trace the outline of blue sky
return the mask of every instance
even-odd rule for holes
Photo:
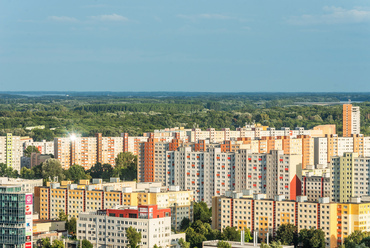
[[[178,1],[174,0],[162,1],[66,1],[13,1],[0,0],[0,91],[35,90],[72,91],[203,91],[212,92],[299,91],[370,91],[370,1],[315,1],[261,1],[243,0],[221,1],[216,0]]]

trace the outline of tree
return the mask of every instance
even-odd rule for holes
[[[227,226],[229,227],[224,228],[222,232],[223,238],[229,241],[240,241],[240,231],[235,228],[237,227],[231,227]]]
[[[134,155],[130,152],[120,152],[115,159],[115,167],[122,167],[127,168],[133,165],[136,165],[137,163],[137,156]]]
[[[51,246],[50,239],[48,238],[42,238],[41,241],[41,247],[44,248],[51,248]]]
[[[279,241],[272,241],[270,245],[271,248],[282,248],[283,247],[281,242]]]
[[[298,229],[292,224],[284,224],[280,225],[276,233],[276,235],[275,239],[279,241],[284,245],[292,245],[294,242],[294,232]]]
[[[368,233],[366,232],[364,232],[357,230],[353,232],[344,240],[344,243],[345,247],[349,247],[352,243],[352,245],[356,245],[360,244],[363,239],[368,236]]]
[[[81,248],[93,248],[93,246],[91,242],[85,239],[83,240],[82,240],[81,244]]]
[[[180,240],[178,242],[181,248],[190,248],[190,243],[185,241],[183,238],[180,238]]]
[[[54,240],[52,243],[51,248],[64,248],[64,245],[62,241],[58,240]]]
[[[113,168],[110,164],[106,164],[96,163],[95,165],[90,168],[89,173],[92,178],[97,178],[108,179],[113,176]]]
[[[260,246],[260,248],[270,248],[270,246],[265,243],[262,242]]]
[[[73,217],[69,220],[67,220],[66,225],[66,229],[67,229],[69,234],[74,234],[76,233],[76,229],[77,219],[74,217]]]
[[[44,179],[49,180],[53,180],[54,177],[58,177],[58,181],[63,180],[64,176],[63,170],[61,165],[60,161],[56,159],[50,158],[51,159],[47,159],[42,165],[42,175]]]
[[[197,233],[192,227],[190,227],[185,230],[186,235],[188,242],[189,240],[190,246],[191,248],[198,247],[202,247],[202,242],[207,240],[204,234],[200,233]]]
[[[186,230],[190,225],[190,219],[186,217],[184,218],[183,218],[180,224],[180,230]]]
[[[252,235],[251,237],[251,233],[249,229],[250,228],[244,228],[244,233],[245,231],[244,237],[244,241],[247,242],[251,242],[253,239]]]
[[[33,167],[32,166],[32,170],[34,173],[34,178],[43,178],[42,175],[42,164],[38,164],[40,165],[37,165]]]
[[[91,179],[91,176],[85,172],[84,168],[82,166],[78,165],[74,164],[76,165],[72,165],[69,169],[64,171],[65,178],[68,180],[71,180],[75,182],[73,183],[78,183],[80,179]]]
[[[24,151],[24,156],[29,157],[31,157],[31,154],[34,153],[40,153],[39,149],[37,147],[33,146],[28,146]]]
[[[20,177],[26,179],[34,179],[35,177],[35,172],[31,169],[29,169],[25,167],[23,167],[20,172]]]
[[[231,248],[231,246],[228,242],[220,240],[219,242],[218,240],[217,247],[220,248]]]
[[[137,156],[134,155],[130,152],[122,152],[117,155],[117,156],[115,160],[115,166],[114,170],[113,175],[119,177],[123,180],[135,180],[137,176]]]
[[[200,202],[198,203],[194,203],[193,212],[194,210],[194,221],[200,220],[205,223],[211,223],[211,219],[212,213],[210,209],[208,208],[206,203],[204,202]]]
[[[301,229],[299,233],[299,239],[301,243],[302,241],[302,247],[305,248],[325,248],[325,236],[324,232],[320,229],[316,229],[312,228],[310,229]]]
[[[367,236],[363,238],[360,243],[361,245],[365,245],[366,247],[370,247],[370,236]],[[366,234],[369,235],[369,233]]]
[[[18,176],[18,172],[10,166],[5,165],[7,164],[1,163],[0,164],[0,177],[4,177],[17,178]]]
[[[60,208],[58,219],[60,221],[66,221],[67,224],[68,219],[68,215],[66,215],[64,211],[61,209]]]
[[[140,246],[138,245],[141,241],[141,237],[142,238],[141,232],[137,232],[137,230],[131,226],[127,229],[126,230],[126,236],[129,242],[130,247],[133,248],[137,248]]]

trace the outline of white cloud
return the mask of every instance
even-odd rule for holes
[[[230,16],[218,14],[210,14],[204,13],[206,14],[190,15],[185,15],[181,14],[177,15],[177,17],[185,19],[193,20],[193,21],[197,19],[209,19],[220,20],[237,19],[235,18]]]
[[[338,7],[331,6],[327,6],[322,9],[327,13],[320,15],[305,15],[292,17],[287,20],[289,24],[298,25],[305,25],[326,24],[332,24],[355,23],[359,23],[370,22],[370,10],[359,7],[351,9],[346,9]]]
[[[75,18],[66,16],[49,16],[48,19],[53,21],[64,22],[76,22],[79,21]]]
[[[106,15],[92,16],[91,18],[95,20],[104,21],[118,21],[125,22],[129,20],[128,18],[117,14],[112,14],[110,15]]]

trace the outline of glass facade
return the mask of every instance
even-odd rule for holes
[[[26,239],[25,232],[25,209],[25,194],[19,193],[18,187],[0,187],[0,247],[17,247],[22,244],[25,244]]]

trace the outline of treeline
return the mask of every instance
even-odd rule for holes
[[[178,98],[171,95],[163,97],[131,97],[105,96],[89,97],[84,95],[77,97],[64,97],[58,96],[6,98],[0,104],[0,136],[4,135],[9,132],[19,136],[29,136],[38,141],[45,139],[50,141],[55,137],[65,136],[72,132],[85,136],[91,136],[98,132],[106,136],[118,136],[125,131],[131,135],[140,135],[144,132],[151,132],[156,129],[182,126],[186,128],[198,127],[204,129],[212,127],[216,129],[227,128],[234,130],[239,127],[243,127],[247,123],[258,123],[278,129],[282,127],[302,127],[309,129],[316,125],[329,124],[336,124],[339,136],[342,132],[342,105],[329,106],[309,105],[296,105],[295,102],[328,101],[338,101],[348,97],[356,97],[360,99],[366,99],[367,95],[358,93],[354,95],[336,94],[305,94],[299,93],[289,94],[285,93],[273,94],[252,93],[248,94],[225,94],[221,95],[209,93],[201,95],[197,94],[189,98],[180,93]],[[361,134],[370,135],[370,102],[354,103],[361,107]],[[44,125],[45,129],[35,129],[27,131],[25,127]]]
[[[160,103],[156,104],[144,103],[137,103],[135,104],[94,104],[75,108],[75,110],[85,111],[92,112],[128,112],[170,112],[174,111],[183,112],[194,112],[202,110],[204,108],[202,105],[186,104],[170,104]]]

